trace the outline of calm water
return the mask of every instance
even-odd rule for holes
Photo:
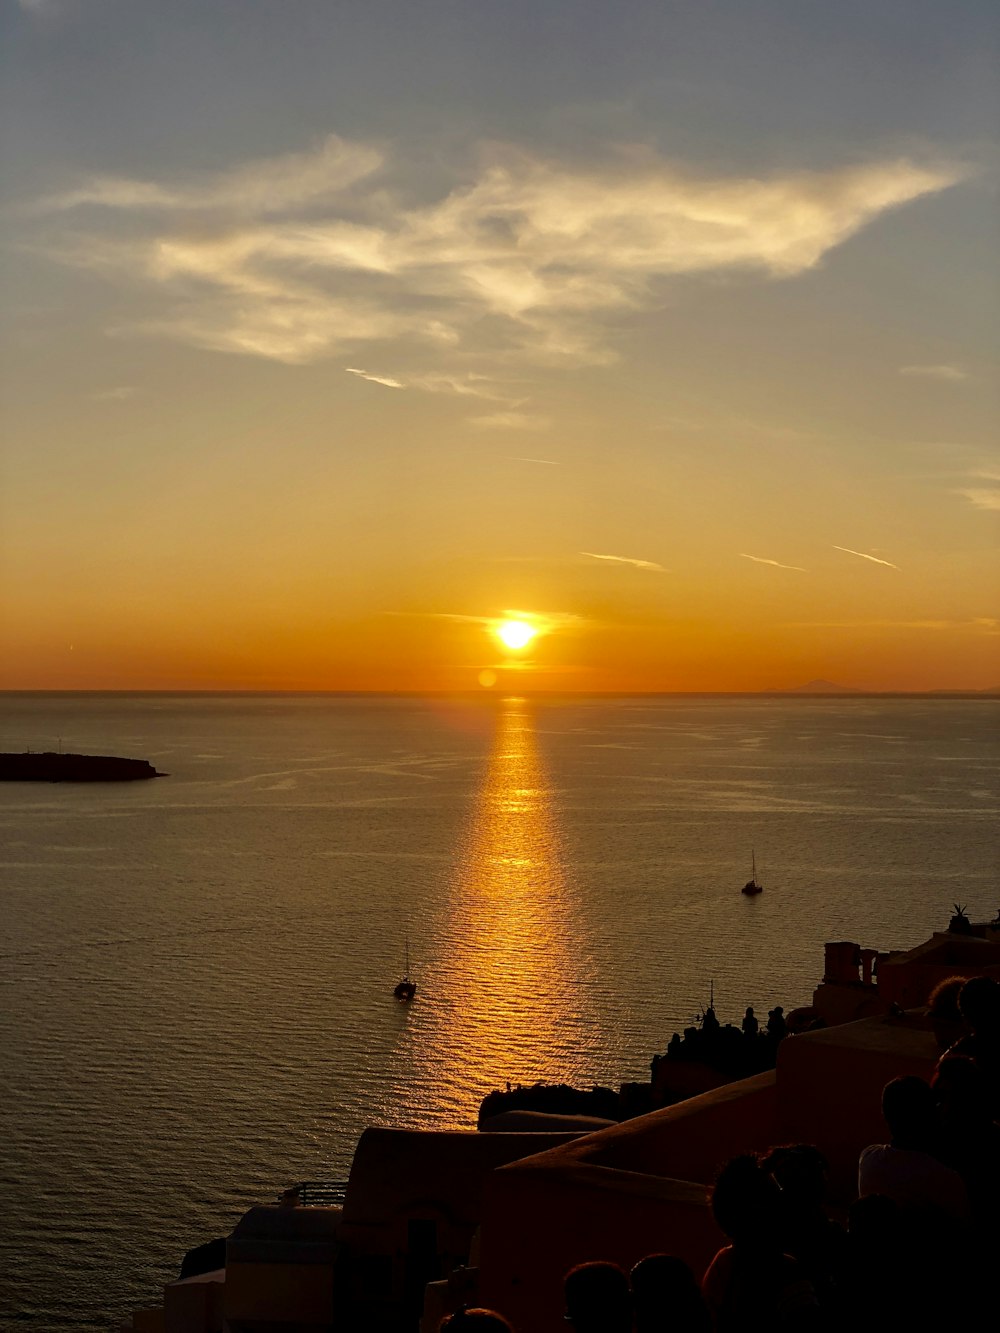
[[[52,748],[147,757],[170,778],[114,787],[2,785],[2,1101],[4,1213],[0,1257],[2,1327],[105,1329],[130,1308],[153,1303],[188,1247],[229,1231],[243,1210],[299,1178],[346,1177],[356,1137],[366,1124],[472,1128],[480,1097],[506,1080],[620,1081],[648,1076],[649,1057],[704,1004],[711,979],[723,1020],[745,1007],[806,1003],[821,971],[823,941],[841,937],[880,947],[908,946],[944,925],[956,900],[978,918],[998,910],[996,701],[667,699],[453,702],[373,697],[7,696],[0,700],[0,749]],[[410,1009],[391,1000],[407,935],[419,993]],[[753,846],[765,894],[741,898]]]

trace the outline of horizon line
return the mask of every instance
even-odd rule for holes
[[[492,688],[382,689],[258,688],[254,689],[198,687],[106,688],[34,688],[0,687],[0,695],[77,695],[224,696],[267,697],[279,696],[452,697],[493,698],[535,696],[564,697],[753,697],[766,696],[827,698],[874,697],[967,697],[1000,696],[1000,685],[982,688],[884,689],[852,687],[810,690],[802,687],[769,687],[761,689],[687,690],[624,689],[618,690],[571,690],[528,688],[497,690]]]

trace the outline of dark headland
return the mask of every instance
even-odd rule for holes
[[[168,775],[159,773],[148,761],[128,758],[48,752],[40,753],[0,753],[0,781],[77,782],[114,782],[142,780]]]

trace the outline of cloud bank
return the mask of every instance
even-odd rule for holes
[[[308,151],[252,162],[225,171],[174,182],[97,175],[36,202],[33,214],[49,219],[48,253],[67,262],[126,276],[152,290],[154,311],[139,329],[204,348],[302,364],[392,339],[508,359],[519,356],[574,365],[600,364],[615,358],[608,326],[611,315],[656,307],[663,301],[662,282],[674,276],[738,271],[773,280],[803,273],[885,211],[956,184],[963,169],[898,159],[814,172],[787,172],[766,178],[697,175],[640,148],[585,169],[499,145],[485,150],[478,169],[435,199],[414,201],[393,181],[394,163],[379,147],[332,136]]]

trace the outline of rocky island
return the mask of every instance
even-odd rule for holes
[[[158,772],[148,761],[121,757],[47,752],[37,753],[0,753],[0,781],[73,782],[117,782],[143,780],[167,775]]]

